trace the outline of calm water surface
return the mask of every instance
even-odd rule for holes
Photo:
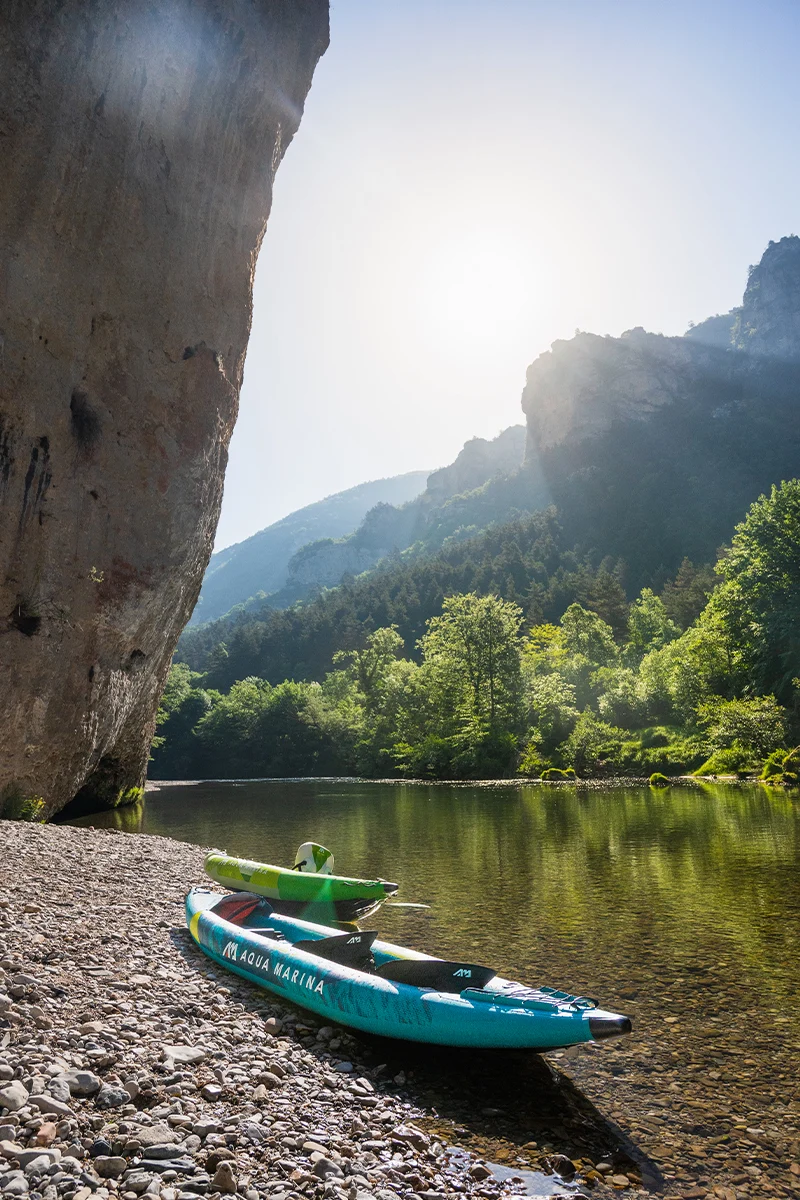
[[[800,802],[796,795],[755,786],[585,789],[539,786],[468,786],[278,781],[160,786],[139,809],[77,821],[167,836],[274,863],[290,865],[301,841],[316,839],[335,851],[337,873],[385,877],[401,884],[398,900],[430,904],[428,911],[385,907],[367,923],[387,938],[440,956],[481,961],[504,975],[597,996],[605,1007],[628,1013],[634,1020],[634,1037],[554,1058],[587,1097],[677,1187],[685,1181],[735,1179],[738,1195],[754,1194],[769,1180],[793,1184],[788,1165],[798,1153],[800,1042],[795,1011],[800,982]]]

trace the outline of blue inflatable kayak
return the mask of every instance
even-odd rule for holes
[[[196,887],[186,896],[186,923],[195,941],[212,960],[254,983],[329,1020],[368,1033],[419,1042],[449,1046],[549,1050],[630,1033],[630,1018],[598,1009],[594,1000],[545,987],[533,988],[499,978],[491,969],[468,963],[448,962],[376,940],[375,933],[356,930],[349,933],[274,912],[261,897],[241,893],[225,896]]]

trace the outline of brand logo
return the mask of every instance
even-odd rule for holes
[[[462,977],[471,978],[472,974],[471,970],[466,968],[461,968],[454,972],[454,977]]]
[[[272,971],[275,978],[311,991],[315,994],[324,994],[323,981],[312,974],[292,967],[290,963],[283,964],[276,959],[272,966]]]

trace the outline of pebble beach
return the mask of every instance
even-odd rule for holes
[[[205,881],[202,848],[161,837],[68,827],[0,822],[3,879],[0,888],[0,1194],[39,1200],[134,1200],[140,1196],[171,1200],[326,1197],[330,1200],[432,1200],[451,1195],[493,1198],[512,1194],[641,1195],[654,1191],[737,1200],[721,1159],[718,1176],[698,1186],[665,1186],[656,1169],[615,1136],[558,1065],[532,1055],[532,1086],[558,1095],[571,1145],[583,1145],[586,1157],[575,1161],[532,1139],[526,1148],[526,1170],[496,1166],[502,1155],[459,1136],[458,1124],[444,1122],[424,1086],[412,1084],[382,1048],[317,1020],[216,967],[194,945],[185,928],[182,903],[188,887]],[[591,1072],[619,1098],[613,1047],[591,1047],[571,1072],[580,1081]],[[782,1187],[760,1170],[745,1177],[744,1195],[793,1193],[796,1175],[781,1170]],[[466,1097],[466,1108],[491,1101],[489,1087]],[[488,1121],[499,1110],[483,1107]]]

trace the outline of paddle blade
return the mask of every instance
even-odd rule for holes
[[[334,862],[334,854],[319,844],[311,842],[306,842],[299,847],[295,858],[294,869],[307,873],[332,874]]]

